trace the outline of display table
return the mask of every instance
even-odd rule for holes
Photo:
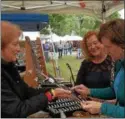
[[[72,116],[66,118],[107,118],[107,116],[96,114],[97,115],[93,115],[87,112],[81,111],[75,111],[72,115]],[[38,112],[33,114],[27,117],[28,118],[52,118],[49,114],[48,112],[40,111]]]

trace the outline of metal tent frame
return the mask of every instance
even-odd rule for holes
[[[2,13],[45,13],[49,14],[51,13],[68,14],[80,14],[82,13],[91,16],[97,16],[100,20],[104,20],[105,19],[109,16],[114,12],[118,11],[124,8],[124,0],[2,0],[1,3],[2,9]]]

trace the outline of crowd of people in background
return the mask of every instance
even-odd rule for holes
[[[69,41],[65,42],[60,40],[60,42],[55,42],[53,43],[46,41],[44,45],[43,43],[44,54],[45,52],[46,61],[48,61],[49,56],[49,52],[54,52],[58,53],[58,57],[59,59],[63,57],[62,56],[72,55],[73,50],[74,51],[77,51],[77,53],[76,57],[79,59],[80,58],[82,53],[81,52],[80,41],[77,41],[77,43],[75,43],[75,48],[73,42],[74,41]]]

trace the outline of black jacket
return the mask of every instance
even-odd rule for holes
[[[42,93],[40,92],[44,92],[40,89],[38,90],[30,87],[21,79],[19,74],[14,64],[12,63],[5,63],[5,61],[1,60],[1,117],[4,118],[22,118],[26,117],[31,114],[41,110],[45,110],[48,104],[48,100],[46,96]]]

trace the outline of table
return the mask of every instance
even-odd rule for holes
[[[72,116],[66,118],[107,118],[107,116],[96,114],[97,115],[93,115],[87,112],[83,111],[75,111],[72,115]],[[28,118],[52,118],[49,114],[48,112],[40,111],[38,112],[33,114],[27,117]]]

